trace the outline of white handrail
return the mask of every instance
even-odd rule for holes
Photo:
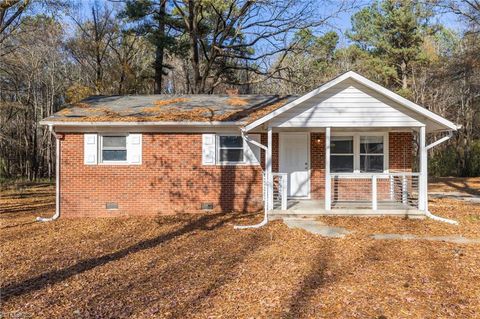
[[[288,178],[288,174],[286,173],[272,173],[273,177],[279,177],[278,186],[279,193],[281,205],[281,210],[287,210],[287,206],[288,184],[287,180]]]
[[[367,180],[371,181],[370,187],[371,193],[369,198],[365,195],[365,199],[357,199],[360,200],[366,200],[370,201],[372,210],[378,210],[380,201],[382,201],[382,205],[386,204],[383,201],[387,198],[393,202],[398,202],[404,205],[419,207],[417,198],[418,194],[418,185],[419,173],[413,172],[395,172],[385,173],[335,173],[331,174],[331,181],[352,180]],[[348,194],[345,199],[339,199],[344,196],[340,194],[340,188],[334,190],[332,185],[332,194],[338,197],[339,202],[341,200],[350,201],[355,199],[348,199]]]
[[[333,177],[348,177],[367,178],[371,177],[370,178],[374,176],[382,178],[393,176],[420,176],[420,173],[416,172],[405,172],[377,173],[370,173],[360,172],[358,173],[331,173],[330,176]]]

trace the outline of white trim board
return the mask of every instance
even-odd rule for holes
[[[279,115],[291,109],[317,95],[327,90],[348,79],[352,79],[365,86],[379,93],[410,110],[442,126],[447,130],[457,130],[458,126],[450,121],[410,101],[374,82],[352,71],[349,71],[326,83],[314,90],[289,103],[274,111],[251,123],[245,127],[245,131],[250,131],[267,122]]]
[[[241,126],[245,122],[222,122],[218,121],[208,122],[209,121],[201,122],[172,121],[168,122],[167,121],[163,122],[160,121],[156,122],[125,122],[121,121],[113,122],[115,121],[103,122],[87,122],[63,121],[59,120],[59,121],[44,119],[39,122],[40,125],[66,126],[85,127],[96,126],[94,127],[103,126],[136,126],[140,127],[149,126],[155,126],[178,127],[186,126],[201,127],[223,126],[232,127]]]

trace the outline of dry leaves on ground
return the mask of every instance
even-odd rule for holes
[[[262,229],[237,231],[232,225],[253,223],[259,220],[261,214],[212,214],[167,216],[152,218],[61,219],[52,223],[24,223],[40,213],[48,216],[54,210],[37,206],[39,201],[22,201],[30,196],[16,197],[15,191],[8,191],[8,196],[2,196],[1,208],[7,202],[9,208],[3,210],[1,235],[2,315],[48,318],[259,318],[476,318],[480,312],[480,246],[420,241],[375,241],[366,235],[371,231],[453,232],[449,227],[426,220],[342,218],[326,220],[347,226],[356,233],[343,239],[325,239],[300,230],[289,229],[280,222],[272,222]],[[459,231],[475,235],[480,227],[480,220],[472,219],[471,224],[462,223],[478,212],[478,207],[464,203],[439,200],[430,203],[434,212],[462,221]],[[48,189],[51,206],[53,188],[36,188],[41,193]],[[23,210],[9,211],[21,206]]]

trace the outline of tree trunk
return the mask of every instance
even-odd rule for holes
[[[401,66],[401,73],[402,85],[402,89],[404,89],[404,90],[408,88],[407,68],[407,63],[404,61],[402,61]]]
[[[188,7],[189,5],[189,16],[188,18],[190,42],[191,56],[191,60],[193,72],[193,78],[192,93],[196,94],[200,93],[201,82],[200,67],[199,53],[198,42],[198,28],[196,15],[197,13],[195,2],[194,0],[189,0]]]
[[[165,32],[165,24],[166,4],[166,0],[162,0],[160,4],[160,9],[158,17],[158,38],[156,44],[155,68],[155,83],[154,94],[162,94],[162,84],[164,53],[165,44],[164,42],[166,37]]]

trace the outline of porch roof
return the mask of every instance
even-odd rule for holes
[[[250,131],[266,126],[287,128],[292,126],[297,128],[320,127],[344,128],[351,127],[360,128],[385,127],[418,127],[425,126],[428,132],[439,131],[454,131],[458,129],[457,125],[439,115],[434,113],[419,105],[414,103],[352,71],[349,71],[326,83],[314,90],[282,106],[246,125],[245,130]],[[360,106],[364,97],[371,97],[370,102]],[[295,124],[290,120],[295,116],[300,117]],[[346,95],[345,92],[350,93],[364,95]],[[349,87],[357,91],[347,92]],[[319,109],[316,115],[311,109]],[[376,107],[375,103],[384,108]],[[323,104],[323,108],[317,108]]]

